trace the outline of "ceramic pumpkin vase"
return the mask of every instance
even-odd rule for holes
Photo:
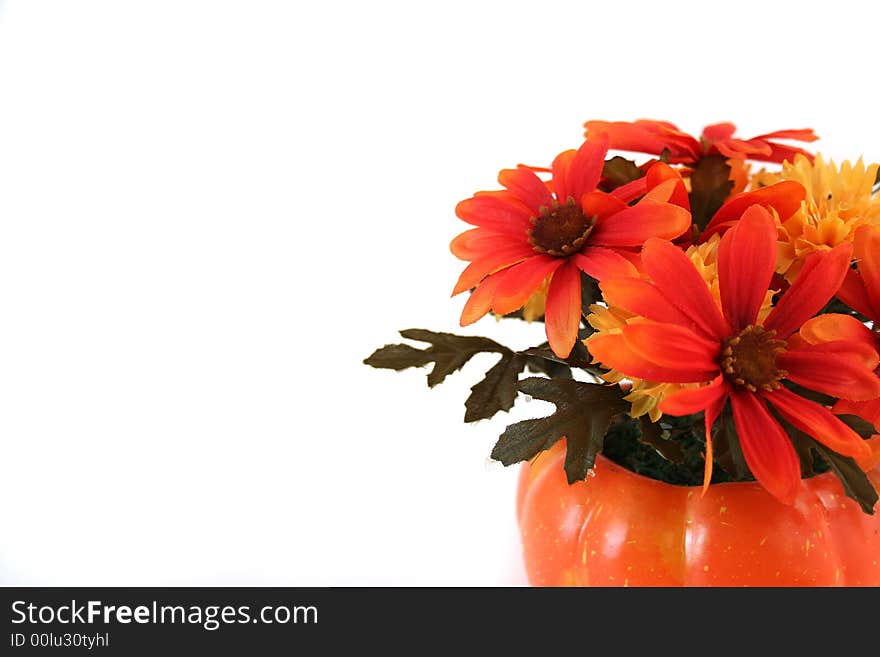
[[[880,515],[864,514],[857,503],[845,496],[840,481],[830,472],[807,479],[793,505],[781,504],[756,482],[713,483],[702,496],[699,486],[677,486],[638,475],[599,455],[594,476],[569,486],[563,468],[565,449],[563,441],[520,468],[517,508],[525,565],[531,585],[543,586],[880,586]],[[867,473],[874,486],[880,486],[880,468]]]

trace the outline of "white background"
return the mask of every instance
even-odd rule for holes
[[[558,151],[579,146],[583,120],[663,118],[698,133],[703,124],[733,119],[744,137],[781,128],[814,127],[824,138],[817,147],[835,157],[879,157],[876,69],[878,9],[867,2],[386,3],[10,0],[0,8],[0,584],[506,585],[524,583],[513,510],[516,471],[489,464],[486,457],[509,417],[466,426],[461,422],[467,390],[492,361],[480,360],[429,392],[422,372],[380,372],[360,365],[363,358],[408,326],[454,331],[464,298],[448,299],[461,265],[448,253],[448,240],[466,227],[452,214],[456,201],[495,184],[497,170],[521,162],[546,164]],[[541,327],[483,321],[470,329],[525,348],[541,340]],[[546,409],[534,401],[512,417],[535,416]]]

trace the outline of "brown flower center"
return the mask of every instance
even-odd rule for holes
[[[753,392],[759,389],[771,391],[781,387],[780,380],[789,374],[777,366],[777,355],[786,350],[785,341],[776,339],[776,330],[767,330],[762,327],[751,325],[741,331],[740,334],[725,341],[721,356],[721,368],[728,380]]]
[[[557,204],[549,208],[542,208],[540,216],[531,218],[532,227],[529,232],[528,239],[535,252],[560,257],[567,256],[580,250],[585,243],[595,223],[595,217],[587,217],[574,199],[570,198],[563,204]]]

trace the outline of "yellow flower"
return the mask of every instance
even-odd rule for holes
[[[843,242],[852,241],[856,229],[865,224],[880,224],[880,197],[871,194],[878,172],[878,164],[865,165],[861,158],[853,165],[847,160],[839,167],[832,161],[826,162],[818,154],[812,164],[805,156],[797,155],[793,163],[785,162],[779,180],[795,180],[804,186],[807,193],[800,210],[782,225],[778,270],[790,280],[796,278],[807,256],[814,252],[828,250]],[[770,179],[770,175],[764,174],[764,181]]]
[[[665,396],[683,388],[694,387],[699,384],[659,383],[626,377],[613,369],[602,376],[607,382],[619,383],[625,388],[631,385],[629,394],[625,397],[631,404],[630,415],[637,417],[648,414],[653,422],[659,421],[662,414],[658,407]],[[721,305],[717,266],[717,255],[720,236],[716,233],[705,243],[689,247],[686,252],[707,285],[720,310]],[[644,321],[644,319],[618,307],[595,304],[590,307],[591,313],[588,318],[590,325],[597,331],[595,335],[619,333],[624,325]],[[763,320],[772,309],[773,291],[767,291],[758,319]],[[586,342],[589,347],[589,337]]]
[[[536,320],[543,316],[545,312],[547,294],[549,287],[550,277],[548,277],[531,296],[525,304],[522,311],[524,319],[529,322]]]

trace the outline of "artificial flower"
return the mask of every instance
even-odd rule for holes
[[[502,170],[497,178],[505,190],[481,192],[457,204],[456,215],[476,227],[455,237],[450,247],[454,255],[470,263],[461,274],[452,295],[473,289],[459,320],[463,326],[475,322],[490,311],[503,316],[522,308],[545,281],[549,281],[544,311],[546,334],[551,347],[558,356],[567,357],[576,341],[581,318],[581,271],[598,280],[610,276],[635,275],[635,249],[651,237],[674,239],[691,227],[685,187],[678,173],[664,163],[656,163],[645,176],[646,194],[633,206],[612,194],[597,190],[608,149],[608,138],[589,139],[577,150],[564,151],[553,160],[551,180],[545,182],[529,167]]]
[[[827,250],[843,242],[851,242],[860,226],[880,224],[880,197],[872,193],[878,170],[878,164],[865,165],[860,158],[855,164],[845,161],[838,167],[833,161],[827,162],[819,155],[812,161],[798,154],[792,162],[785,162],[780,173],[776,174],[776,180],[799,182],[805,189],[806,193],[798,212],[782,222],[783,227],[778,271],[791,280],[797,276],[806,258],[813,252]],[[772,177],[765,173],[760,179],[765,182]]]
[[[662,383],[701,384],[666,396],[659,409],[668,415],[687,415],[705,411],[706,449],[704,487],[709,485],[713,469],[711,427],[729,400],[745,461],[760,484],[781,501],[792,504],[801,485],[800,462],[788,436],[773,412],[839,454],[864,461],[872,456],[872,450],[862,438],[825,407],[795,392],[801,387],[842,399],[863,401],[880,396],[880,379],[873,373],[880,360],[876,350],[856,341],[832,340],[810,344],[797,333],[836,293],[848,271],[853,245],[846,243],[809,257],[800,275],[765,318],[759,316],[775,271],[777,228],[771,212],[760,206],[750,206],[721,239],[718,249],[719,300],[714,299],[706,282],[683,251],[663,239],[648,239],[641,254],[641,268],[650,279],[603,280],[603,288],[618,287],[614,294],[615,304],[640,318],[615,332],[598,332],[587,341],[595,360],[625,375]]]
[[[776,131],[745,140],[734,137],[735,125],[726,121],[705,127],[699,140],[668,122],[642,119],[632,122],[587,121],[584,125],[587,139],[602,134],[609,136],[611,149],[645,153],[660,156],[665,152],[669,163],[692,165],[707,155],[718,154],[731,159],[746,159],[779,163],[792,159],[797,153],[812,158],[811,154],[802,149],[776,142],[780,139],[813,142],[818,138],[810,129]]]
[[[770,211],[775,219],[781,224],[798,212],[805,197],[805,191],[802,185],[793,181],[781,181],[774,184],[738,194],[731,197],[719,208],[711,218],[700,237],[700,241],[704,242],[716,234],[722,234],[737,223],[746,209],[753,205],[758,205]]]
[[[694,387],[698,384],[686,383],[665,383],[646,380],[624,374],[613,369],[601,376],[605,380],[612,383],[619,383],[625,380],[631,385],[630,391],[625,399],[631,403],[630,416],[637,417],[647,414],[655,423],[663,416],[658,406],[666,396],[687,387]],[[644,320],[638,315],[616,306],[617,293],[622,292],[625,296],[633,285],[642,286],[641,282],[634,282],[628,279],[611,279],[602,284],[605,304],[594,304],[590,306],[591,313],[587,320],[595,330],[608,332],[612,331],[617,332],[630,322],[638,323]],[[720,290],[718,277],[717,256],[720,237],[716,232],[707,242],[691,246],[684,252],[707,285],[714,300],[720,305]],[[759,320],[763,320],[772,309],[773,290],[768,290],[758,314]]]

